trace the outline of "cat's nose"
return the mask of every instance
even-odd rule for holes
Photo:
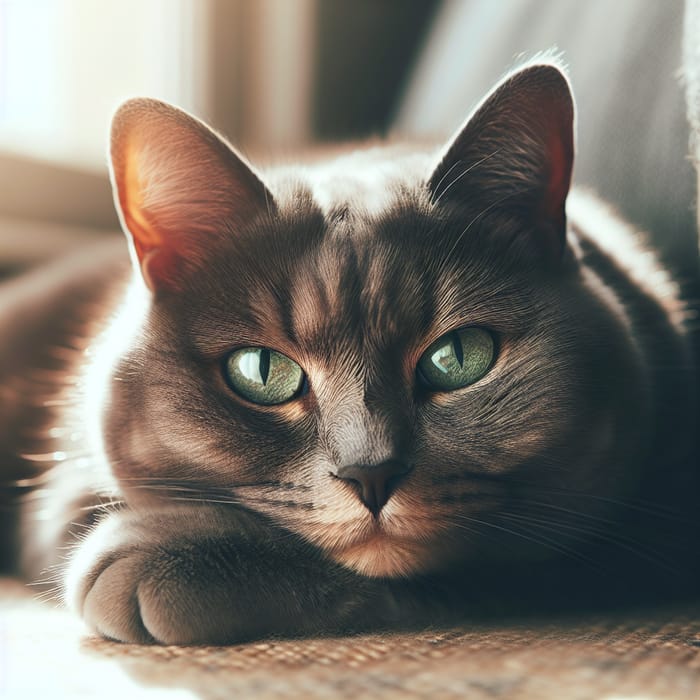
[[[359,488],[359,494],[362,501],[371,513],[376,517],[388,500],[393,490],[401,479],[410,471],[411,467],[398,460],[389,460],[376,465],[370,465],[356,464],[340,467],[337,473],[337,477],[344,480],[354,482]]]

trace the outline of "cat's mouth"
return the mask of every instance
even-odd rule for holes
[[[374,577],[401,577],[414,574],[426,568],[426,561],[429,557],[426,549],[417,542],[388,534],[378,526],[374,533],[356,542],[330,551],[331,556],[339,563],[364,575]]]
[[[347,523],[341,528],[331,528],[337,539],[325,539],[322,545],[328,554],[338,563],[366,576],[377,577],[404,577],[426,572],[438,565],[442,550],[430,527],[418,528],[418,524],[404,521],[392,522],[381,517],[363,520],[361,525],[355,521],[354,526]]]
[[[350,492],[346,487],[324,493],[324,507],[314,512],[314,517],[296,521],[290,526],[324,551],[336,562],[361,574],[373,577],[404,577],[432,570],[444,554],[441,543],[445,530],[445,522],[427,505],[414,498],[409,498],[403,490],[397,488],[378,513],[372,513],[354,491]],[[335,480],[332,485],[344,486]]]

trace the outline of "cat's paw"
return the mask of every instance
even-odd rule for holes
[[[67,603],[80,614],[91,629],[102,636],[122,642],[176,644],[221,643],[250,636],[248,619],[235,595],[236,578],[222,548],[215,546],[219,533],[212,530],[200,538],[183,536],[183,526],[172,518],[152,515],[142,519],[115,514],[103,520],[75,551],[68,569],[65,584]]]
[[[65,584],[67,601],[96,633],[114,640],[137,643],[186,644],[223,644],[274,635],[293,635],[353,624],[355,611],[367,599],[369,583],[325,560],[311,547],[295,540],[288,533],[283,537],[237,518],[235,522],[206,508],[184,513],[116,513],[106,517],[76,549],[70,561]]]
[[[140,588],[146,565],[143,555],[125,548],[114,548],[103,553],[83,551],[73,560],[66,582],[66,596],[71,606],[97,634],[118,641],[136,643],[170,642],[169,638],[158,639],[162,634],[161,630],[155,629],[151,632],[142,618],[142,608],[147,607],[142,605]]]

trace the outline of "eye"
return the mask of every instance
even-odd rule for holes
[[[469,327],[443,335],[429,347],[419,360],[418,373],[430,388],[441,391],[450,391],[470,385],[481,379],[491,367],[495,356],[495,342],[492,334],[485,329],[474,327]]]
[[[225,373],[230,387],[240,396],[256,404],[267,405],[281,404],[294,398],[302,392],[305,377],[304,372],[298,364],[284,355],[268,348],[256,347],[248,347],[233,351],[228,357],[225,364]]]

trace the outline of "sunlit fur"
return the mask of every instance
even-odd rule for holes
[[[682,484],[692,463],[695,371],[677,286],[632,231],[591,196],[572,193],[565,222],[564,204],[572,163],[573,109],[567,81],[556,65],[535,65],[506,79],[442,151],[392,147],[351,151],[330,160],[257,173],[209,128],[174,108],[148,99],[129,102],[114,119],[111,172],[137,275],[129,285],[126,260],[117,275],[83,283],[99,310],[71,336],[79,349],[58,368],[75,383],[36,395],[37,400],[68,396],[66,406],[42,415],[54,432],[48,449],[29,446],[27,460],[72,452],[64,437],[74,424],[87,431],[81,470],[68,458],[41,476],[56,517],[48,535],[36,535],[38,508],[25,508],[25,532],[35,543],[25,561],[29,572],[60,562],[59,547],[69,544],[68,594],[98,632],[124,640],[217,641],[245,634],[206,627],[226,623],[214,609],[202,615],[195,632],[175,607],[157,613],[157,597],[139,612],[156,623],[134,628],[132,584],[156,571],[172,582],[179,550],[188,563],[176,590],[186,602],[229,599],[206,594],[211,565],[233,587],[237,534],[280,557],[294,551],[293,561],[243,584],[263,609],[279,604],[276,585],[303,590],[324,620],[360,600],[368,579],[409,579],[417,575],[479,571],[495,565],[563,558],[587,561],[597,544],[633,556],[656,556],[659,532],[654,508],[677,504],[663,484]],[[433,392],[421,382],[415,370],[420,357],[438,337],[467,325],[489,329],[496,339],[497,358],[482,380],[453,392]],[[257,406],[232,393],[221,368],[232,349],[252,346],[270,347],[297,362],[307,375],[306,393],[278,406]],[[390,459],[410,467],[377,515],[364,506],[353,483],[337,477],[343,465],[378,465]],[[284,612],[285,625],[272,615],[266,631],[300,630],[300,620]],[[128,572],[97,586],[100,574],[125,557]],[[191,553],[217,547],[227,552],[208,557],[200,570]],[[342,588],[331,597],[324,570],[333,582],[350,580],[354,598]],[[124,612],[113,613],[109,596],[122,586]],[[228,517],[244,525],[230,533],[221,523]],[[245,635],[262,633],[252,623]]]

